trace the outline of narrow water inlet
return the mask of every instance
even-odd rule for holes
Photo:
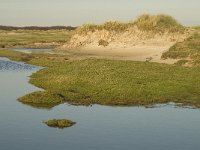
[[[39,52],[51,52],[52,50],[53,49],[45,48],[11,48],[11,50],[22,52],[26,53]]]

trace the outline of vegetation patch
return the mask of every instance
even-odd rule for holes
[[[63,96],[59,94],[54,93],[56,92],[44,91],[40,91],[38,92],[33,92],[35,93],[28,94],[18,99],[18,100],[24,104],[30,105],[34,107],[41,108],[51,108],[64,102],[65,102],[65,100]]]
[[[41,99],[37,99],[38,95],[36,94],[30,94],[23,97],[23,99],[30,101],[29,99],[35,99],[34,103],[40,104],[43,98],[48,101],[59,99],[54,103],[50,103],[56,105],[65,101],[71,104],[78,105],[88,105],[92,104],[128,106],[136,106],[140,105],[145,106],[161,103],[166,103],[170,102],[181,103],[185,105],[192,105],[200,108],[200,97],[199,88],[200,80],[196,77],[200,76],[200,67],[191,68],[153,63],[143,62],[120,61],[102,60],[92,59],[87,60],[61,61],[53,61],[46,59],[33,59],[28,63],[40,65],[44,65],[49,68],[45,68],[32,75],[30,82],[33,84],[46,90],[48,99],[44,97],[47,95],[41,97]]]
[[[50,62],[48,61],[52,61],[51,65],[52,64],[54,64],[53,62],[61,61],[65,61],[68,60],[68,57],[64,55],[58,54],[50,54],[42,52],[32,52],[31,54],[27,53],[25,53],[17,51],[6,49],[0,49],[0,57],[6,57],[12,60],[17,61],[22,61],[28,63],[28,62],[34,60],[38,60],[33,62],[36,64],[37,66],[37,64],[43,66],[48,66],[46,65]]]
[[[185,28],[172,17],[168,15],[152,15],[144,14],[146,15],[139,16],[135,22],[134,23],[139,29],[147,31],[154,30],[152,31],[163,32],[184,32]]]
[[[147,14],[139,16],[135,21],[128,22],[126,23],[114,21],[110,21],[105,23],[101,25],[90,24],[86,24],[78,28],[77,27],[76,33],[81,34],[86,34],[89,32],[93,32],[97,30],[104,30],[118,32],[124,32],[128,30],[129,28],[138,27],[139,30],[146,31],[152,31],[162,33],[166,32],[173,33],[184,33],[185,29],[185,28],[172,17],[168,15],[150,15]]]
[[[200,31],[200,26],[197,26],[193,28],[196,29],[194,30]]]
[[[99,46],[104,46],[105,47],[109,45],[109,42],[106,41],[102,39],[100,40],[99,41]]]
[[[177,43],[173,46],[167,52],[163,53],[162,58],[165,59],[169,58],[178,59],[191,59],[191,63],[194,65],[200,65],[200,33],[197,33],[197,32],[182,42]]]
[[[183,60],[180,60],[174,64],[178,65],[183,66],[187,64],[188,62],[188,60],[187,60],[181,59]]]
[[[70,38],[73,32],[74,31],[64,30],[64,29],[62,30],[20,30],[0,30],[0,48],[18,47],[35,48],[53,48],[61,45],[67,42]]]
[[[44,122],[47,126],[55,128],[60,128],[61,129],[70,127],[76,124],[76,123],[70,120],[66,119],[54,119],[52,120],[44,121],[43,124]]]
[[[24,56],[22,55],[27,55],[22,53],[21,52],[9,50],[7,49],[1,49],[0,47],[0,57],[14,58],[12,59],[16,58],[14,59],[20,59]]]

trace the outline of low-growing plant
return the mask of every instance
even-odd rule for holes
[[[194,33],[193,35],[186,39],[182,42],[179,42],[177,43],[173,46],[166,52],[162,54],[162,58],[165,59],[169,58],[178,59],[183,59],[190,58],[194,65],[200,65],[200,61],[199,63],[200,57],[200,33]]]
[[[100,39],[99,42],[99,46],[104,46],[105,47],[109,45],[109,42],[106,41],[102,39]]]
[[[21,59],[23,62],[27,62],[31,60],[31,58],[32,60],[34,56],[33,55],[23,54],[22,53]]]
[[[183,60],[180,60],[174,64],[182,66],[186,64],[187,62],[188,64],[188,60],[187,60],[181,59]]]
[[[49,92],[39,91],[37,92],[33,92],[35,93],[28,94],[18,99],[21,103],[30,105],[34,107],[43,108],[52,108],[52,107],[60,104],[64,102],[65,102],[65,101],[64,97],[60,94],[57,94],[52,91],[53,92]]]

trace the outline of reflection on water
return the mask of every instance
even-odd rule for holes
[[[13,50],[26,53],[37,52],[51,52],[51,49],[45,48],[12,48],[12,50]]]
[[[31,65],[26,64],[18,62],[18,63],[11,61],[7,60],[9,59],[4,58],[0,58],[0,70],[1,72],[8,71],[8,70],[11,71],[22,71],[33,70],[37,68],[38,68],[38,67]]]
[[[1,121],[0,126],[0,150],[7,150],[67,150],[65,149],[74,150],[197,150],[200,146],[200,111],[196,109],[176,108],[171,105],[155,108],[151,108],[147,109],[142,107],[111,107],[95,105],[91,107],[79,106],[71,106],[66,104],[60,105],[50,110],[37,109],[29,107],[18,102],[16,99],[21,96],[40,89],[28,84],[29,76],[34,72],[39,69],[38,67],[27,65],[21,63],[11,62],[5,59],[0,59],[0,117]],[[49,128],[42,123],[43,120],[53,119],[54,118],[66,118],[71,119],[78,123],[74,126],[63,130],[51,128]]]

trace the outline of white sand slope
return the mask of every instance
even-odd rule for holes
[[[66,44],[59,48],[62,52],[72,53],[70,54],[76,54],[80,56],[87,57],[103,58],[110,59],[124,60],[143,61],[148,61],[155,62],[173,64],[178,60],[162,60],[161,57],[162,53],[166,51],[173,45],[177,42],[182,41],[187,37],[188,37],[189,33],[180,34],[176,33],[177,34],[163,33],[165,34],[157,33],[140,31],[136,28],[131,28],[123,33],[110,32],[106,30],[90,32],[86,34],[80,35],[81,34],[76,34],[71,38],[70,42]],[[106,41],[110,44],[105,47],[98,44],[101,39]]]

